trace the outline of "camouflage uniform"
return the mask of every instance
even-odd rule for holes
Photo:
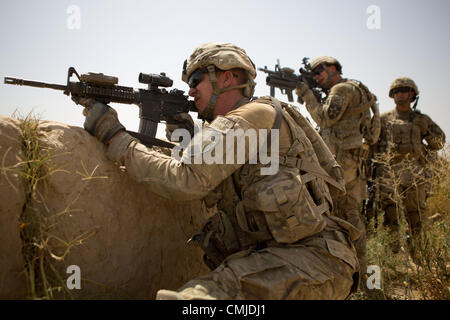
[[[320,134],[344,170],[346,195],[334,188],[330,189],[333,201],[336,208],[335,215],[350,222],[361,232],[361,236],[355,243],[362,272],[360,273],[363,278],[366,268],[366,235],[365,224],[361,212],[361,205],[366,196],[366,175],[363,165],[368,156],[369,149],[368,145],[375,143],[378,138],[380,130],[380,121],[376,98],[363,84],[355,80],[342,79],[342,81],[332,86],[329,90],[323,103],[319,102],[309,88],[300,93],[297,89],[297,94],[305,101],[307,110],[320,128]],[[326,56],[321,56],[311,60],[311,66],[313,70],[323,63],[335,65],[340,73],[341,65],[336,59]],[[373,118],[370,114],[372,108]]]
[[[373,148],[374,155],[380,158],[376,167],[376,176],[380,193],[380,207],[385,213],[385,224],[391,227],[394,231],[398,231],[398,220],[396,204],[392,198],[393,192],[392,185],[398,181],[398,192],[403,198],[402,206],[412,234],[417,235],[421,229],[421,214],[425,209],[425,203],[431,189],[430,181],[432,174],[427,164],[428,155],[444,146],[445,140],[445,134],[428,116],[412,109],[402,112],[397,109],[383,113],[381,117],[381,132],[379,141]],[[393,98],[393,90],[397,88],[410,88],[418,96],[419,92],[415,83],[410,78],[400,78],[393,81],[388,95]],[[425,139],[427,145],[423,144]]]
[[[240,101],[224,116],[218,116],[191,140],[190,145],[203,154],[209,149],[211,134],[215,136],[214,143],[223,143],[223,164],[195,164],[194,157],[199,154],[184,153],[181,162],[147,148],[125,133],[114,138],[107,151],[109,158],[125,166],[129,174],[137,181],[148,185],[152,191],[164,197],[180,201],[203,199],[208,207],[217,208],[217,213],[210,218],[200,232],[191,238],[205,250],[205,262],[213,271],[190,281],[177,291],[160,290],[158,299],[344,299],[350,295],[358,269],[358,262],[352,240],[359,236],[358,231],[348,222],[330,215],[331,198],[325,181],[337,183],[341,169],[331,156],[325,162],[323,156],[329,151],[324,143],[320,153],[321,139],[319,135],[311,136],[312,128],[302,129],[293,118],[302,116],[293,107],[281,104],[275,99],[263,98],[250,102],[247,97]],[[274,175],[261,175],[261,169],[267,165],[249,163],[249,156],[252,150],[258,150],[258,146],[245,144],[245,163],[239,164],[233,146],[227,146],[226,134],[236,129],[251,130],[279,130],[279,169]],[[220,54],[230,47],[241,58],[246,57],[245,51],[229,44],[212,43],[199,47],[188,61],[185,82],[189,79],[196,56],[201,56],[203,63],[225,69],[223,64],[228,59]],[[235,159],[233,163],[225,162],[230,151]],[[208,50],[216,52],[216,56],[207,58]],[[253,90],[247,88],[245,96],[252,96]],[[197,68],[204,67],[198,62]],[[246,64],[246,69],[254,70]]]

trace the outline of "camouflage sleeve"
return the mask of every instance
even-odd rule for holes
[[[349,106],[355,94],[359,94],[354,86],[349,84],[341,83],[332,87],[325,103],[323,107],[323,115],[328,125],[331,125],[339,121]]]
[[[157,152],[158,152],[167,156],[170,156],[171,155],[171,151],[172,149],[166,147],[154,146],[153,145],[152,149]]]
[[[135,141],[126,141],[126,134],[116,137],[108,148],[107,154],[111,160],[116,161],[125,166],[128,173],[133,179],[150,187],[153,192],[165,198],[177,201],[186,201],[201,199],[249,160],[249,156],[258,149],[258,143],[245,143],[245,148],[243,153],[235,150],[234,139],[232,143],[227,143],[227,135],[230,131],[238,132],[237,141],[241,138],[248,140],[245,134],[249,129],[254,129],[251,123],[240,117],[235,116],[217,117],[210,125],[205,127],[201,132],[195,135],[188,145],[183,151],[181,159],[167,156],[146,147]]]
[[[315,98],[310,100],[306,101],[306,108],[310,114],[315,123],[320,127],[322,127],[322,121],[324,120],[323,115],[323,107]]]
[[[424,138],[427,143],[429,148],[433,150],[439,150],[443,148],[445,144],[445,138],[446,140],[445,134],[440,127],[427,116],[426,117],[428,124],[427,129],[425,133]]]

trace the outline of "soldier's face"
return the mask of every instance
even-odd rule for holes
[[[412,100],[414,96],[414,92],[409,88],[405,88],[404,90],[396,90],[394,93],[393,98],[394,96],[394,101],[397,105],[400,104],[410,103]]]
[[[205,110],[207,106],[213,90],[211,83],[209,80],[209,74],[206,72],[202,74],[204,76],[193,84],[196,86],[192,86],[189,91],[189,96],[193,97],[195,105],[200,114]]]
[[[315,74],[314,78],[317,83],[320,87],[325,88],[326,85],[328,81],[328,77],[327,68],[329,68],[329,66],[321,65],[319,66],[313,70]]]

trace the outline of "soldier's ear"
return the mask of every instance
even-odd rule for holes
[[[228,71],[224,71],[221,76],[222,76],[223,85],[225,88],[230,87],[234,85],[233,82],[235,78],[235,77],[232,71],[230,70],[226,70]]]

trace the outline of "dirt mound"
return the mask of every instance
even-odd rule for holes
[[[30,160],[23,148],[21,122],[13,119],[0,117],[0,157],[3,161],[0,182],[0,252],[2,262],[0,266],[0,298],[21,298],[30,297],[30,279],[24,265],[32,261],[35,275],[34,285],[43,287],[45,293],[50,292],[56,296],[65,291],[77,298],[153,298],[157,290],[162,288],[175,289],[191,278],[207,271],[201,262],[202,253],[197,247],[185,244],[190,236],[198,230],[206,216],[200,201],[183,204],[179,204],[161,198],[154,194],[146,187],[130,179],[126,173],[105,157],[104,146],[81,128],[48,121],[39,122],[36,131],[37,138],[32,147],[41,150],[38,156],[46,161]],[[65,280],[72,274],[66,272],[69,265],[79,266],[81,273],[81,289],[65,290]],[[31,181],[29,176],[10,170],[30,166],[38,162],[41,166],[34,172],[40,177],[27,195]]]
[[[26,296],[26,290],[24,268],[24,261],[21,252],[22,244],[20,238],[20,231],[19,218],[25,202],[25,195],[23,181],[17,172],[15,166],[23,156],[22,151],[22,142],[20,126],[19,122],[12,119],[8,119],[0,116],[0,165],[1,170],[0,175],[0,299],[10,298],[15,299]]]

